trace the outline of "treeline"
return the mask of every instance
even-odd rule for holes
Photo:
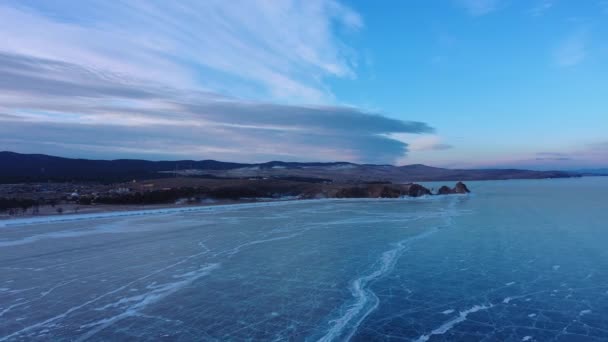
[[[117,194],[109,196],[102,196],[94,198],[94,203],[107,204],[161,204],[174,202],[180,199],[185,198],[196,197],[208,191],[208,189],[203,187],[196,187],[194,188],[179,188],[164,190],[158,190],[143,192],[138,192],[123,194]]]
[[[21,213],[25,214],[32,207],[32,213],[34,214],[38,213],[39,207],[45,204],[52,204],[43,200],[24,199],[14,198],[0,198],[0,212],[8,212],[9,215],[15,215]],[[52,203],[54,206],[55,202]]]
[[[205,199],[232,200],[236,200],[244,198],[268,198],[284,196],[293,196],[302,193],[297,189],[284,187],[262,186],[225,186],[216,188],[200,187],[179,188],[122,194],[118,194],[107,196],[96,197],[93,203],[108,204],[157,204],[172,203],[181,199],[193,199],[197,201]]]
[[[184,187],[147,191],[120,193],[110,193],[93,195],[85,194],[73,198],[69,196],[52,199],[46,199],[0,198],[0,212],[6,212],[10,215],[25,214],[31,209],[31,213],[35,215],[40,212],[40,207],[50,205],[59,213],[63,213],[63,209],[60,204],[76,205],[74,211],[80,209],[78,205],[110,204],[117,205],[132,205],[165,204],[175,203],[181,201],[196,203],[206,199],[223,200],[236,200],[250,198],[277,198],[287,196],[297,196],[316,187],[310,183],[296,182],[277,183],[273,181],[261,181],[248,184],[240,184],[211,187],[202,186],[194,187]]]

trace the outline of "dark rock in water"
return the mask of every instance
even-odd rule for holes
[[[460,182],[458,182],[454,188],[453,191],[453,193],[462,194],[470,193],[470,191],[464,183]]]
[[[470,191],[467,186],[463,183],[462,182],[458,182],[452,189],[447,186],[443,186],[438,190],[437,195],[460,194],[463,194],[470,193]]]
[[[417,184],[411,184],[408,190],[408,195],[411,197],[418,197],[426,195],[431,195],[431,194],[430,190],[421,185]]]
[[[443,195],[452,194],[453,192],[453,190],[449,188],[450,187],[444,185],[440,187],[437,193],[437,195]]]

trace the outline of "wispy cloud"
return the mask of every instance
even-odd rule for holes
[[[458,0],[458,2],[461,6],[465,8],[470,15],[477,16],[482,16],[490,13],[494,11],[499,9],[503,5],[501,0]]]
[[[393,137],[400,140],[400,141],[407,142],[409,151],[416,152],[432,151],[436,151],[445,150],[453,148],[453,146],[449,144],[444,143],[440,136],[431,134],[416,136],[410,134],[398,133],[393,135]]]
[[[608,141],[606,142],[592,144],[592,146],[598,149],[608,150]]]
[[[600,0],[598,3],[599,6],[601,10],[602,10],[604,14],[608,14],[608,0]]]
[[[540,157],[564,157],[568,155],[569,154],[558,152],[539,152],[535,154]]]
[[[0,49],[8,52],[55,60],[132,77],[166,83],[175,87],[208,88],[218,91],[237,91],[239,96],[248,95],[284,101],[321,103],[331,101],[332,95],[324,80],[328,77],[354,77],[354,53],[337,33],[339,27],[352,32],[361,28],[363,23],[359,15],[348,7],[332,0],[294,1],[241,1],[237,3],[216,0],[171,2],[101,1],[94,0],[83,2],[41,2],[30,8],[17,1],[0,4]]]
[[[588,44],[588,36],[586,30],[578,30],[565,37],[559,44],[554,53],[554,59],[557,66],[564,67],[568,67],[576,65],[582,62],[587,57],[588,53],[587,42]]]
[[[573,148],[573,149],[567,152],[537,152],[535,158],[526,160],[520,160],[519,163],[528,162],[534,165],[533,162],[540,161],[538,165],[543,166],[542,162],[547,162],[552,163],[553,167],[573,168],[580,167],[588,167],[594,165],[608,165],[608,142],[601,142],[597,143],[588,144]]]
[[[569,155],[565,153],[553,152],[538,152],[540,153],[536,153],[536,160],[558,161],[563,161],[572,160],[572,159]]]
[[[595,154],[604,156],[608,162],[608,141],[604,141],[606,142],[600,142],[587,145],[588,150]]]
[[[291,1],[188,1],[176,2],[102,1],[92,0],[85,2],[39,2],[30,7],[24,2],[3,2],[0,6],[0,142],[3,149],[90,157],[209,158],[244,161],[285,160],[341,160],[390,163],[407,153],[407,143],[388,137],[393,133],[428,133],[434,130],[425,123],[397,120],[359,109],[336,105],[326,81],[330,77],[355,78],[356,54],[341,37],[363,28],[363,21],[355,11],[333,0]]]
[[[554,1],[552,0],[540,0],[537,4],[528,11],[530,15],[538,17],[543,15],[548,11],[554,6]]]
[[[407,143],[388,137],[394,133],[430,133],[434,130],[425,123],[397,120],[349,107],[325,105],[284,105],[246,101],[209,92],[184,90],[79,66],[70,63],[13,54],[0,54],[0,140],[2,146],[28,152],[56,151],[68,155],[82,155],[106,157],[137,157],[145,154],[153,158],[189,157],[252,161],[273,159],[296,160],[342,160],[385,163],[393,162],[407,152]]]

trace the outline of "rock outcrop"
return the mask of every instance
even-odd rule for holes
[[[432,194],[430,190],[421,185],[417,184],[411,184],[409,187],[408,192],[408,196],[413,197],[418,197],[426,195],[430,195]]]
[[[440,187],[437,193],[437,195],[443,195],[452,194],[453,192],[453,190],[447,186],[446,187],[445,185]]]
[[[459,181],[456,185],[453,190],[454,193],[459,194],[463,194],[470,193],[470,191],[464,183]]]
[[[470,193],[470,191],[466,185],[462,182],[457,182],[454,188],[450,188],[447,186],[443,186],[438,190],[437,195],[458,194],[465,194]]]
[[[222,186],[202,191],[206,198],[220,199],[261,198],[279,198],[287,196],[296,196],[302,199],[329,198],[392,198],[429,196],[434,194],[429,189],[422,185],[414,183],[403,184],[367,183],[346,183],[339,184],[331,183],[286,182],[275,180],[257,180],[245,182],[245,184],[234,184],[230,187]],[[465,184],[459,183],[452,189],[446,186],[442,186],[437,194],[442,195],[465,193],[469,191]]]

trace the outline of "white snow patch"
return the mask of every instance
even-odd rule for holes
[[[233,170],[233,172],[252,171],[256,171],[260,170],[260,167],[258,166],[254,166],[250,167],[246,167],[240,168]]]
[[[347,164],[343,165],[336,165],[328,167],[330,169],[338,170],[345,169],[353,169],[357,167],[357,166],[350,164]]]

